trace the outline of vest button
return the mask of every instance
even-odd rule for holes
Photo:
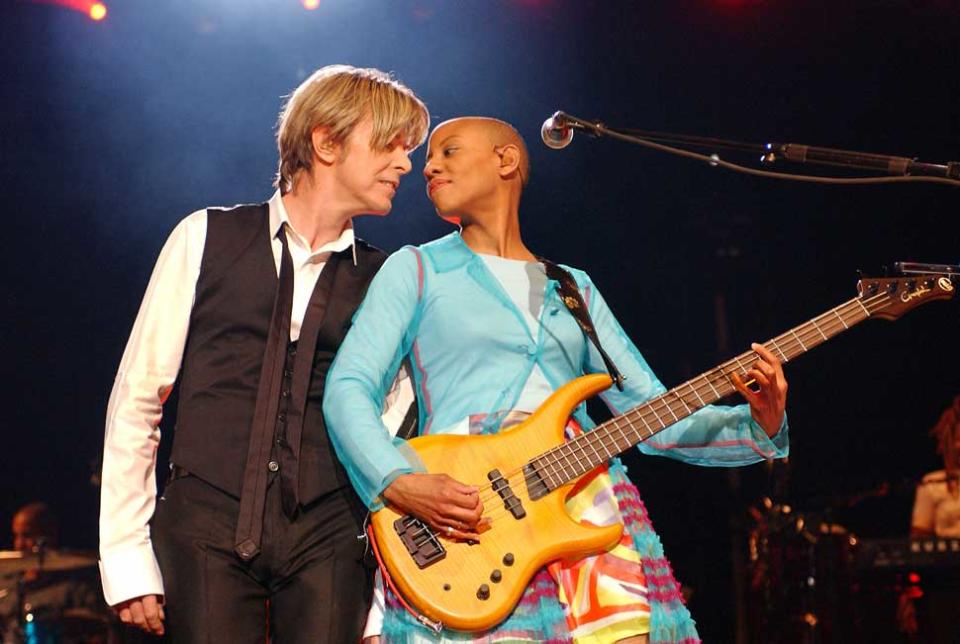
[[[279,469],[279,465],[277,461],[272,460],[268,462],[267,467],[270,472],[277,472]]]

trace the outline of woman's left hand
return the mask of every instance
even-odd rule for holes
[[[752,380],[759,389],[751,390],[737,373],[733,374],[732,379],[734,386],[750,405],[753,419],[765,432],[770,437],[776,436],[782,426],[785,410],[788,385],[780,361],[762,345],[754,343],[750,346],[760,358],[746,373],[748,380]]]

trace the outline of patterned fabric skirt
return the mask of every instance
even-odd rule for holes
[[[628,479],[619,460],[614,459],[609,467],[597,470],[580,482],[567,502],[567,509],[573,518],[598,525],[622,522],[625,528],[621,541],[603,553],[575,560],[555,562],[540,570],[533,578],[510,617],[492,631],[470,634],[447,631],[436,634],[418,623],[402,606],[393,593],[387,590],[383,630],[383,641],[413,644],[448,642],[490,643],[511,642],[543,642],[587,644],[605,644],[647,632],[651,643],[695,644],[700,641],[692,619],[682,601],[680,590],[636,488]],[[571,425],[568,435],[580,430]]]

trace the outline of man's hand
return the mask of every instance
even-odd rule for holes
[[[162,595],[146,595],[127,600],[112,607],[123,623],[135,625],[144,631],[153,635],[162,636],[164,632],[163,620],[164,616]]]
[[[754,343],[750,347],[761,357],[746,374],[760,389],[756,391],[749,389],[737,373],[733,374],[732,379],[734,386],[750,405],[753,419],[765,432],[771,438],[777,434],[783,422],[788,385],[784,375],[780,361],[762,345]]]
[[[483,513],[483,506],[476,487],[463,484],[444,474],[424,474],[416,473],[401,475],[383,491],[383,496],[391,506],[400,511],[412,514],[424,521],[441,536],[463,540],[479,541],[478,529]]]

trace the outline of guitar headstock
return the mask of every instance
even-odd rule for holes
[[[951,276],[940,274],[912,274],[907,276],[876,278],[862,278],[858,283],[859,298],[872,317],[890,320],[895,320],[908,311],[929,301],[953,298],[957,285]]]

